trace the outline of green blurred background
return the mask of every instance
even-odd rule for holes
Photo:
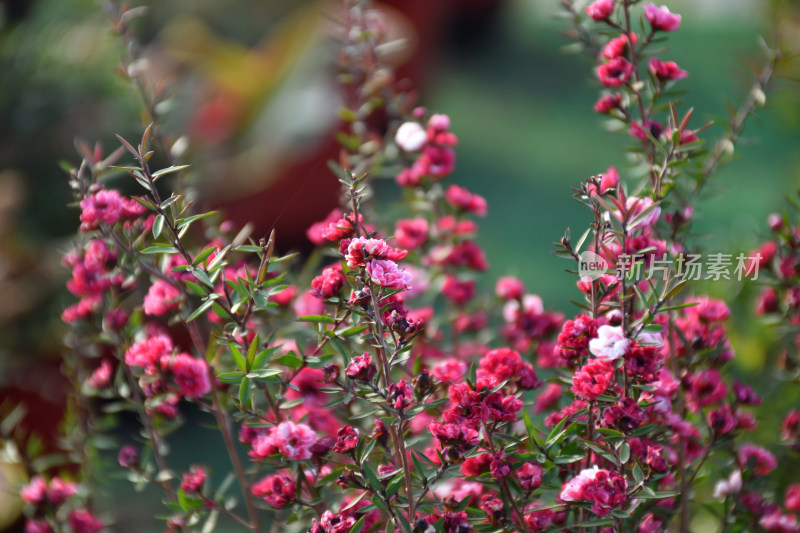
[[[489,289],[498,275],[516,274],[552,308],[574,315],[574,278],[550,251],[567,226],[580,235],[589,216],[571,197],[571,187],[615,164],[624,178],[631,177],[622,148],[630,143],[628,136],[610,133],[591,109],[598,90],[588,57],[561,53],[567,21],[551,16],[559,10],[556,0],[441,2],[411,0],[395,3],[407,12],[405,23],[417,29],[417,47],[408,70],[420,89],[424,106],[450,115],[460,142],[454,181],[488,198],[490,209],[478,239],[487,251],[492,270],[480,280]],[[44,421],[61,399],[57,361],[64,329],[58,316],[70,298],[62,287],[68,273],[59,267],[59,257],[78,225],[76,211],[64,207],[71,197],[58,161],[78,162],[73,146],[74,137],[116,148],[114,132],[133,137],[142,131],[139,97],[125,80],[114,74],[124,47],[109,29],[106,15],[94,0],[5,1],[0,9],[0,295],[0,386],[7,398],[26,398]],[[250,49],[278,49],[296,68],[276,82],[258,73],[241,74],[244,81],[257,79],[237,96],[247,116],[218,145],[252,150],[282,144],[273,122],[287,120],[280,88],[326,87],[309,70],[329,71],[333,55],[325,44],[287,51],[269,40],[287,18],[306,8],[312,2],[187,1],[153,5],[149,14],[135,28],[156,59],[169,58],[164,72],[175,81],[176,108],[166,128],[176,131],[193,123],[193,110],[210,95],[227,94],[210,66],[177,46],[175,25],[186,19],[202,21],[216,38],[193,50],[199,56],[227,46],[233,57],[245,57]],[[734,162],[717,174],[696,211],[696,228],[707,250],[731,253],[753,250],[765,235],[766,215],[784,209],[784,197],[800,187],[800,100],[795,82],[778,79],[764,109],[748,124]],[[667,1],[672,10],[684,14],[681,30],[671,38],[662,58],[676,61],[691,74],[680,85],[689,91],[681,110],[694,107],[693,127],[726,115],[726,101],[742,101],[752,81],[751,71],[763,61],[756,39],[762,34],[770,43],[778,26],[789,48],[797,48],[800,23],[796,2]],[[754,290],[745,283],[713,283],[706,290],[733,303],[735,313],[730,326],[739,373],[761,371],[773,357],[773,331],[749,318]],[[322,98],[320,115],[288,115],[302,127],[285,135],[301,135],[310,145],[329,134],[336,102]],[[198,164],[208,153],[225,152],[206,139],[204,149],[189,155]],[[778,420],[766,417],[763,440],[770,443]],[[703,137],[714,140],[723,130],[715,125]],[[436,12],[425,19],[415,19],[428,8]],[[208,34],[190,33],[191,40],[207,38]],[[135,520],[128,531],[145,531]],[[773,376],[766,371],[760,381],[768,384]],[[332,180],[323,166],[315,171]],[[28,379],[35,367],[38,379]]]

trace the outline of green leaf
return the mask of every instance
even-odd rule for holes
[[[140,250],[140,253],[145,254],[161,254],[159,253],[173,254],[178,253],[178,249],[174,247],[167,245],[154,245]]]
[[[551,431],[546,440],[545,445],[545,449],[549,449],[562,437],[565,432],[564,427],[569,419],[569,417],[564,417]]]
[[[214,284],[211,280],[206,272],[200,268],[196,268],[192,270],[192,274],[199,280],[204,284],[213,289],[214,289]]]
[[[293,353],[287,353],[273,360],[275,362],[293,369],[298,368],[303,365],[303,359],[302,359]]]
[[[367,515],[365,513],[352,527],[349,533],[361,533],[364,527]],[[360,500],[360,497],[357,499]],[[365,494],[367,493],[362,493]]]
[[[363,470],[362,472],[366,481],[377,491],[381,491],[383,487],[372,469],[367,463],[362,465]]]
[[[215,299],[208,299],[202,304],[187,318],[187,322],[191,322],[202,315],[204,313],[215,303]]]
[[[327,316],[321,315],[309,315],[297,318],[296,321],[300,322],[319,323],[333,324],[336,323],[335,319]]]
[[[154,181],[165,175],[172,173],[178,172],[185,169],[189,167],[189,165],[175,165],[157,171],[152,174],[152,177]]]
[[[346,506],[339,511],[340,513],[345,511],[351,508],[361,501],[364,497],[368,495],[369,493],[365,491],[366,492],[363,492],[355,498]]]
[[[206,249],[199,254],[193,259],[192,264],[196,266],[201,263],[212,254],[216,251],[216,248],[211,247]]]
[[[217,211],[211,211],[205,213],[194,215],[181,219],[177,220],[177,228],[181,229],[182,228],[189,225],[198,220],[214,215],[218,213]]]
[[[259,345],[259,339],[258,334],[256,334],[250,344],[247,354],[246,361],[247,359],[248,370],[251,368],[257,352]]]
[[[620,447],[619,452],[619,457],[622,464],[624,464],[628,462],[630,458],[630,446],[628,442],[624,442]]]
[[[248,372],[247,364],[244,357],[241,352],[238,348],[233,342],[229,342],[228,345],[232,355],[236,364],[242,372]]]
[[[152,230],[153,237],[157,239],[160,235],[162,233],[165,221],[164,215],[160,214],[155,217],[153,225]]]
[[[242,408],[245,408],[250,398],[250,380],[248,379],[249,375],[243,379],[240,385],[239,394],[239,401]]]

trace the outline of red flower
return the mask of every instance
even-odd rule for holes
[[[658,58],[652,58],[649,63],[649,69],[659,80],[675,80],[684,78],[688,76],[688,72],[679,68],[675,62],[669,61],[663,61]]]
[[[595,359],[590,361],[578,370],[573,377],[573,385],[571,389],[576,395],[586,400],[592,400],[603,394],[606,390],[611,382],[614,374],[614,366],[610,363],[599,359]]]
[[[603,114],[609,114],[614,109],[620,108],[622,100],[622,95],[618,93],[614,93],[610,94],[605,94],[598,99],[593,108],[595,112]]]
[[[185,493],[195,493],[201,491],[206,479],[206,471],[201,465],[192,465],[187,473],[184,474],[181,482],[180,487]]]
[[[518,478],[521,486],[524,490],[531,491],[541,486],[542,482],[543,468],[537,463],[532,463],[526,462],[516,472]]]
[[[408,250],[413,250],[424,244],[428,240],[429,224],[425,218],[416,218],[414,219],[403,219],[398,221],[395,228],[395,240],[399,246]]]
[[[357,381],[371,381],[376,372],[376,368],[372,361],[372,356],[367,352],[362,353],[364,354],[352,358],[346,369],[345,374],[350,378]]]
[[[282,508],[295,499],[295,494],[296,482],[288,472],[285,471],[266,477],[251,487],[252,494],[257,497],[262,498],[269,504],[277,508]]]
[[[633,70],[633,66],[625,59],[621,57],[617,57],[597,67],[597,74],[598,78],[602,84],[611,87],[617,87],[625,84],[629,78]]]
[[[349,453],[355,449],[359,442],[359,436],[356,430],[348,425],[339,429],[337,435],[337,440],[333,447],[333,452],[341,454],[345,454]]]
[[[612,13],[614,8],[614,0],[596,0],[586,7],[586,12],[590,17],[596,21],[602,21],[608,19]]]
[[[338,295],[347,280],[341,270],[341,265],[336,264],[323,269],[321,274],[313,279],[311,285],[312,286],[311,293],[316,297],[322,299],[327,299]]]

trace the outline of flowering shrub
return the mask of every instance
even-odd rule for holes
[[[696,506],[708,503],[723,530],[799,531],[800,485],[790,485],[784,495],[766,490],[778,462],[774,453],[749,441],[757,423],[751,409],[762,401],[753,387],[728,379],[727,365],[735,357],[725,329],[730,312],[724,302],[693,293],[681,253],[691,251],[692,203],[740,135],[746,116],[760,103],[780,55],[775,51],[724,139],[707,151],[700,136],[705,127],[690,129],[691,109],[680,116],[672,87],[688,74],[674,62],[653,56],[653,44],[680,28],[681,16],[662,6],[615,0],[595,0],[582,12],[563,0],[575,23],[574,36],[596,60],[595,76],[605,89],[593,109],[619,122],[635,144],[632,152],[646,172],[639,187],[612,168],[577,185],[574,197],[592,213],[592,223],[576,243],[567,231],[556,250],[581,271],[588,252],[604,266],[578,279],[579,313],[571,318],[551,311],[515,277],[497,280],[494,306],[478,298],[474,275],[488,268],[488,259],[474,239],[478,218],[488,214],[487,200],[447,180],[455,170],[457,141],[448,117],[413,105],[377,52],[385,37],[380,13],[348,2],[340,58],[349,97],[341,158],[330,166],[342,185],[342,205],[307,231],[318,250],[301,269],[296,256],[276,256],[276,235],[254,240],[244,228],[235,234],[216,212],[195,212],[182,176],[191,169],[173,158],[156,119],[135,145],[120,137],[121,147],[107,157],[87,149],[69,181],[80,209],[80,232],[63,262],[73,273],[67,287],[79,300],[62,313],[70,328],[68,366],[78,378],[82,428],[97,414],[85,399],[95,396],[107,411],[129,410],[136,415],[142,434],[119,448],[117,461],[133,483],[164,492],[168,531],[213,530],[218,522],[254,531],[288,527],[320,533],[379,530],[412,532],[523,531],[687,531]],[[33,477],[21,490],[28,512],[27,531],[95,532],[110,526],[90,511],[91,480],[28,463]],[[798,321],[798,231],[780,216],[770,222],[775,237],[741,266],[748,276],[767,271],[775,279],[758,300],[758,313],[780,313],[795,327]],[[167,442],[191,404],[219,431],[229,456],[230,477],[197,463],[182,473],[170,466]],[[372,178],[391,172],[411,211],[392,222],[376,216],[371,193]],[[126,197],[105,185],[106,174],[123,171],[141,187],[140,196]],[[787,412],[781,437],[791,454],[800,449],[800,413]],[[797,380],[797,332],[786,344],[786,366]],[[132,12],[117,6],[114,25],[125,36]],[[714,495],[696,493],[700,477],[716,475]]]

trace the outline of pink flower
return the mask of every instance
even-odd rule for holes
[[[516,473],[522,488],[527,491],[531,491],[541,486],[542,482],[543,468],[537,463],[533,463],[525,462],[523,466],[516,471]]]
[[[310,449],[316,441],[317,437],[313,430],[308,426],[304,424],[295,424],[291,422],[283,422],[276,427],[273,436],[274,443],[280,453],[289,459],[298,461],[310,458],[312,456]]]
[[[608,515],[612,509],[618,507],[626,502],[627,481],[621,475],[599,468],[595,464],[594,468],[582,470],[579,475],[567,482],[562,488],[561,499],[565,501],[587,501],[593,503],[592,511],[599,516]]]
[[[638,39],[635,33],[628,34],[623,34],[610,40],[604,47],[600,55],[602,58],[611,59],[623,57],[626,57],[627,53],[628,47],[636,44]]]
[[[126,202],[116,190],[108,190],[102,189],[80,201],[80,205],[82,212],[80,216],[81,224],[81,231],[85,232],[96,228],[101,224],[112,225],[121,219],[126,214],[125,209]]]
[[[608,427],[619,429],[626,431],[630,431],[638,427],[646,418],[644,411],[638,405],[636,401],[632,398],[627,397],[621,399],[617,404],[607,407],[603,412],[603,419]]]
[[[404,409],[410,405],[413,399],[413,390],[406,380],[403,380],[397,383],[390,383],[388,390],[390,403],[395,409],[400,410]]]
[[[118,454],[118,462],[121,467],[126,468],[133,468],[137,466],[139,462],[139,454],[137,450],[131,445],[124,445],[120,450]]]
[[[344,426],[337,431],[337,439],[333,447],[333,453],[345,454],[349,453],[357,448],[359,441],[359,436],[357,430],[348,425],[349,426]]]
[[[110,360],[104,359],[101,364],[87,379],[87,383],[91,388],[100,389],[108,387],[113,373],[113,368]]]
[[[30,504],[37,505],[43,501],[46,495],[47,485],[44,479],[39,476],[35,476],[21,491],[21,498]]]
[[[292,301],[297,295],[297,289],[295,286],[291,285],[281,290],[270,295],[268,301],[276,304],[281,307],[285,307],[290,305]],[[311,292],[313,293],[313,289]]]
[[[206,479],[206,471],[201,465],[191,465],[189,472],[185,473],[180,484],[180,488],[187,493],[195,493],[201,491]]]
[[[462,380],[466,372],[466,363],[460,360],[454,358],[450,358],[434,366],[431,373],[434,378],[441,382],[445,382],[456,383]]]
[[[653,31],[677,31],[680,27],[681,19],[681,15],[671,13],[667,6],[657,7],[655,4],[649,3],[644,5],[644,11],[645,17],[652,27]]]
[[[586,12],[594,21],[602,21],[608,19],[614,10],[614,0],[596,0],[586,7]]]
[[[690,386],[689,391],[691,406],[695,408],[701,407],[705,407],[716,404],[723,400],[728,392],[728,388],[722,379],[720,372],[715,369],[707,369],[696,373],[694,376],[689,376],[689,382]]]
[[[760,475],[766,475],[773,471],[777,466],[777,462],[773,454],[759,446],[751,444],[745,444],[740,447],[738,451],[738,461],[742,469],[752,467],[753,473]]]
[[[557,383],[548,383],[543,390],[538,396],[535,403],[534,412],[538,414],[547,411],[556,404],[562,393],[562,387]]]
[[[609,114],[614,109],[620,108],[622,101],[622,95],[618,93],[614,93],[610,94],[605,94],[598,99],[593,108],[595,112],[602,114]]]
[[[768,532],[783,533],[800,533],[800,525],[794,515],[786,514],[782,514],[778,509],[767,511],[759,520],[758,524]]]
[[[74,533],[96,533],[104,529],[104,525],[88,510],[74,510],[69,515],[67,520]]]
[[[180,390],[180,394],[187,397],[200,398],[211,390],[211,385],[208,374],[208,365],[204,359],[195,358],[183,352],[172,357],[168,356],[162,357],[162,367],[167,367],[174,377],[176,383]]]
[[[628,212],[628,223],[630,224],[635,221],[638,217],[643,216],[640,220],[636,222],[635,226],[629,226],[630,229],[642,227],[650,227],[656,224],[660,216],[661,209],[658,205],[654,206],[654,201],[649,197],[641,198],[633,196],[627,198],[626,203],[626,209]],[[615,212],[616,218],[620,218],[619,212]]]
[[[562,486],[562,490],[560,494],[561,499],[568,502],[583,500],[583,491],[586,486],[594,481],[600,470],[598,466],[594,465],[591,469],[583,469],[578,475],[567,482]]]
[[[292,307],[293,311],[297,317],[323,314],[325,309],[324,307],[324,303],[319,299],[310,291],[305,291],[295,301]]]
[[[597,324],[595,320],[585,315],[581,315],[572,320],[567,320],[558,336],[558,346],[557,350],[559,355],[568,359],[584,355],[589,346],[589,342],[597,335]]]
[[[153,283],[144,299],[144,310],[145,314],[153,316],[159,316],[163,315],[169,311],[178,307],[181,294],[178,288],[166,281],[159,279]]]
[[[350,378],[357,381],[371,381],[376,372],[376,368],[373,363],[372,356],[367,352],[362,353],[364,354],[352,358],[345,371],[346,375]]]
[[[475,296],[475,282],[471,280],[460,280],[452,275],[448,275],[445,280],[442,287],[442,294],[452,302],[459,306],[463,306]]]
[[[682,69],[680,69],[676,63],[671,61],[663,61],[658,58],[652,58],[649,63],[649,69],[653,74],[653,75],[662,80],[675,80],[684,78],[688,76],[688,72]]]
[[[276,508],[282,508],[295,499],[295,491],[296,483],[293,477],[287,472],[283,471],[273,475],[267,476],[252,486],[251,490],[254,496],[262,498],[269,504]]]
[[[490,465],[490,473],[494,479],[499,479],[507,477],[511,472],[510,463],[504,452],[498,452],[492,456],[492,459]]]
[[[397,222],[395,230],[395,239],[398,245],[407,250],[413,250],[419,247],[428,240],[429,224],[427,220],[423,218],[416,218],[414,219],[402,219]]]
[[[524,283],[516,277],[501,277],[497,282],[495,289],[495,292],[498,297],[504,300],[521,300],[525,291]]]
[[[47,491],[47,497],[49,501],[55,505],[59,505],[78,492],[77,486],[75,483],[62,480],[60,477],[55,477],[50,482]]]
[[[612,380],[614,372],[614,368],[610,363],[600,359],[596,359],[590,361],[574,373],[573,379],[573,385],[571,389],[577,396],[586,400],[593,400],[605,392]]]
[[[714,490],[713,497],[719,499],[723,499],[730,494],[739,492],[742,488],[742,472],[739,470],[734,470],[726,481],[725,479],[716,482]]]
[[[346,278],[342,272],[339,264],[324,268],[321,275],[315,277],[312,281],[312,285],[311,293],[318,298],[322,299],[326,299],[337,296],[346,282]]]
[[[406,270],[400,268],[394,261],[373,259],[367,264],[366,269],[368,274],[374,283],[385,288],[404,290],[410,288],[411,278],[411,274]]]
[[[663,134],[663,127],[660,122],[653,120],[648,120],[644,127],[641,122],[633,122],[629,132],[631,135],[645,142],[649,141],[648,132],[653,138],[657,139]]]
[[[597,67],[597,77],[603,85],[611,87],[617,87],[625,84],[629,78],[633,70],[633,66],[625,59],[621,57],[617,57]]]
[[[156,362],[161,360],[162,357],[170,354],[173,350],[173,344],[171,340],[168,336],[162,334],[153,336],[136,343],[127,350],[125,356],[125,363],[130,366],[137,366],[145,368],[155,366]]]
[[[613,188],[617,187],[620,181],[620,177],[618,171],[614,166],[610,166],[605,173],[601,174],[601,178],[599,188],[599,194],[604,194]]]
[[[447,190],[445,194],[445,200],[453,206],[462,210],[470,212],[479,216],[486,216],[487,212],[487,201],[481,196],[470,192],[466,189],[452,184]]]
[[[784,503],[786,508],[791,511],[800,511],[800,483],[794,483],[789,486],[786,491]]]
[[[410,152],[416,152],[422,149],[427,141],[428,137],[427,131],[417,122],[410,121],[402,124],[397,130],[395,137],[395,141],[398,146],[405,151]]]
[[[616,360],[625,355],[630,345],[630,341],[626,338],[622,327],[604,325],[597,329],[597,337],[589,341],[589,349],[592,354],[599,359],[608,362]]]
[[[25,533],[52,533],[52,527],[44,520],[40,520],[28,519],[25,525]]]
[[[392,251],[392,247],[387,244],[385,240],[381,239],[359,237],[351,240],[342,242],[342,247],[348,267],[353,268],[360,266],[364,266],[370,259],[386,259]]]

